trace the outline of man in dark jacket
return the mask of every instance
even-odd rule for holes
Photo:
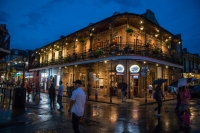
[[[161,113],[162,102],[162,98],[164,97],[161,87],[161,86],[162,85],[158,84],[155,89],[154,95],[154,99],[156,100],[158,106],[153,110],[156,111],[157,110],[158,111],[157,116],[160,117],[161,116],[160,112]]]
[[[54,83],[52,83],[49,89],[49,94],[50,102],[50,106],[51,110],[54,109],[54,104],[56,93],[55,92],[55,88],[53,84]]]

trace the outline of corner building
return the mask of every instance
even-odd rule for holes
[[[183,68],[181,57],[182,44],[181,35],[175,35],[160,26],[157,21],[153,12],[147,9],[144,14],[124,13],[119,13],[115,12],[112,16],[100,21],[96,23],[91,23],[86,27],[67,36],[63,36],[59,39],[34,51],[35,52],[31,55],[30,66],[30,71],[34,74],[33,82],[40,82],[44,89],[47,89],[50,81],[53,81],[56,86],[58,87],[59,80],[62,80],[64,87],[69,86],[73,86],[73,81],[77,79],[81,80],[83,84],[83,88],[89,99],[94,99],[96,94],[98,94],[98,100],[107,99],[112,95],[112,99],[119,99],[121,96],[121,90],[119,86],[121,82],[127,83],[127,98],[141,97],[145,97],[145,92],[147,92],[148,86],[153,81],[159,78],[167,79],[167,82],[162,85],[164,90],[166,85],[182,77],[181,73]]]

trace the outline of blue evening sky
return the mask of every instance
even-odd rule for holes
[[[87,26],[90,22],[94,23],[111,16],[115,11],[120,13],[127,12],[125,11],[140,14],[145,13],[147,8],[154,12],[157,19],[161,27],[162,27],[174,34],[182,33],[183,47],[187,48],[189,52],[194,53],[200,53],[199,44],[200,46],[200,0],[0,0],[0,24],[6,24],[10,35],[11,35],[11,48],[24,49],[33,49],[41,47],[50,43],[60,38],[61,35],[67,35],[78,30]]]

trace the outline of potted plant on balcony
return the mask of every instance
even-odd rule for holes
[[[80,43],[85,44],[86,41],[85,38],[81,38],[79,41]]]
[[[174,55],[176,52],[176,50],[171,50],[172,55]]]
[[[102,53],[103,55],[103,49],[99,48],[100,49],[96,49],[95,53],[98,58]]]
[[[34,62],[37,62],[39,60],[36,58],[35,57]]]
[[[64,57],[64,62],[65,64],[68,60],[68,57]]]
[[[165,41],[165,45],[168,46],[171,44],[170,41]]]
[[[132,28],[128,27],[127,27],[126,31],[129,35],[130,33],[130,37],[134,31]]]
[[[45,61],[44,64],[46,67],[48,65],[48,61]]]
[[[54,49],[57,51],[60,51],[60,48],[58,47]]]
[[[171,56],[169,55],[166,56],[168,61],[169,60],[171,59]]]
[[[156,55],[159,53],[158,49],[153,49],[152,52],[155,56]]]

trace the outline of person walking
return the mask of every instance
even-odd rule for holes
[[[186,128],[190,128],[190,117],[191,113],[190,115],[189,105],[189,101],[191,98],[190,94],[187,89],[186,87],[182,87],[180,94],[180,98],[181,102],[179,109],[181,113],[182,111],[182,115],[181,118],[183,121],[183,123]]]
[[[56,93],[55,92],[55,88],[52,82],[49,89],[49,91],[50,105],[51,110],[54,109],[54,105]]]
[[[152,95],[152,91],[153,87],[150,83],[149,87],[149,91],[150,99]]]
[[[32,89],[31,88],[31,84],[27,84],[26,86],[28,95],[27,96],[28,99],[30,99],[30,94]]]
[[[72,93],[72,96],[70,100],[71,100],[70,102],[70,106],[68,110],[68,116],[70,117],[72,114],[72,123],[73,129],[75,133],[80,133],[79,126],[79,122],[80,118],[84,115],[84,107],[86,99],[86,96],[84,92],[81,87],[82,82],[79,80],[77,80],[73,82],[74,84],[75,89]]]
[[[36,88],[35,91],[34,100],[35,102],[37,95],[38,97],[37,101],[41,100],[40,95],[40,85],[38,81],[35,87]]]
[[[126,83],[123,83],[122,86],[122,102],[126,102],[126,96],[127,92],[126,91],[127,87]]]
[[[64,82],[60,81],[59,84],[58,92],[57,99],[57,103],[59,104],[60,108],[59,107],[58,111],[62,111],[63,109],[62,101],[63,93],[63,88],[64,90],[62,83]]]
[[[164,98],[163,92],[162,92],[161,88],[161,84],[158,84],[155,89],[154,95],[154,99],[156,100],[158,106],[153,110],[156,111],[157,111],[157,117],[160,117],[161,115],[162,100],[162,98]]]

